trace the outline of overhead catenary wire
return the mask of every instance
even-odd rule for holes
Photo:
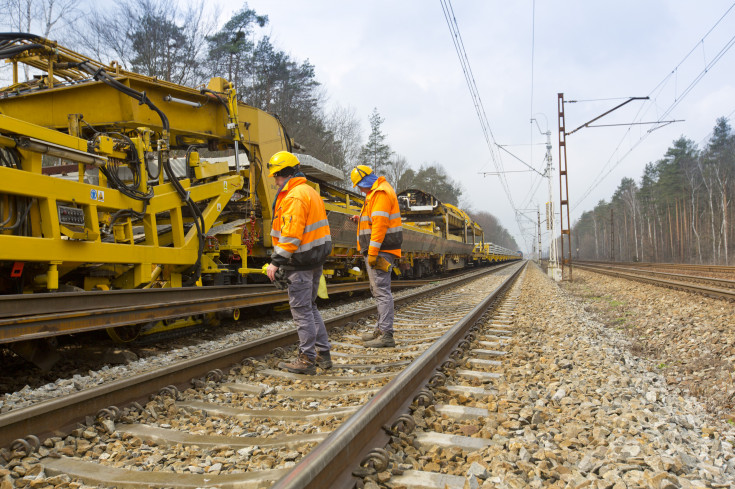
[[[534,67],[535,45],[535,7],[536,1],[533,0],[532,5],[531,39],[531,55],[530,66],[531,70],[530,91],[530,115],[531,127],[530,140],[533,141],[534,131],[533,132],[534,96],[534,73],[535,75]],[[529,160],[533,162],[533,148],[531,148]]]
[[[492,162],[496,170],[499,174],[499,178],[507,198],[512,207],[516,212],[516,207],[514,203],[510,188],[504,173],[505,171],[500,155],[496,153],[495,146],[499,147],[492,132],[470,65],[464,46],[454,12],[450,0],[440,0],[445,19],[449,29],[453,43],[459,59],[460,63],[481,127],[486,143],[490,152]],[[515,211],[517,224],[520,230],[521,226]]]
[[[632,144],[628,150],[613,163],[614,158],[633,129],[629,127],[596,177],[572,208],[574,210],[611,174],[614,169],[654,131],[663,126],[664,120],[684,99],[712,68],[716,65],[735,43],[735,34],[728,39],[711,60],[704,60],[704,66],[681,93],[675,96],[674,100],[667,107],[656,119],[657,126],[648,130],[636,141]],[[648,96],[653,102],[646,104],[639,109],[635,121],[637,121],[646,114],[646,109],[653,106],[658,96],[672,79],[678,84],[678,74],[681,67],[697,50],[700,46],[704,46],[705,41],[730,13],[735,7],[734,2],[705,34],[680,61],[651,91]]]

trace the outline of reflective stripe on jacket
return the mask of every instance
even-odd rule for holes
[[[323,201],[316,191],[307,184],[305,177],[291,177],[277,195],[271,233],[274,249],[271,258],[272,263],[278,266],[289,265],[297,269],[310,269],[323,265],[332,248],[330,230]]]
[[[402,232],[401,217],[396,193],[389,183],[381,176],[373,185],[370,191],[366,196],[360,215],[358,229],[358,250],[368,250],[368,255],[377,255],[379,251],[390,253],[401,258]]]

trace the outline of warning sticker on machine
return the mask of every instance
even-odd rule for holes
[[[105,198],[105,195],[103,190],[91,189],[90,192],[90,196],[91,200],[95,201],[104,202]]]

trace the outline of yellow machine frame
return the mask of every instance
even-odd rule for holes
[[[0,91],[0,146],[20,154],[21,168],[0,167],[0,202],[8,203],[12,198],[26,198],[30,204],[29,219],[33,229],[22,237],[7,229],[0,231],[0,260],[27,266],[44,267],[47,273],[37,273],[24,290],[58,290],[60,277],[81,266],[94,264],[95,272],[84,277],[84,289],[129,288],[150,286],[155,279],[159,286],[181,287],[184,274],[198,258],[200,240],[183,198],[171,182],[166,181],[160,165],[170,149],[199,145],[215,151],[234,147],[237,155],[241,147],[249,157],[249,168],[238,168],[232,173],[227,164],[203,161],[195,150],[187,160],[193,177],[178,179],[178,184],[201,212],[204,235],[217,221],[229,201],[249,202],[254,207],[256,194],[264,203],[275,197],[275,184],[262,178],[249,178],[251,170],[262,175],[263,165],[275,151],[292,149],[280,121],[265,112],[237,102],[233,86],[222,78],[213,78],[205,89],[192,89],[122,70],[118,64],[104,65],[40,37],[17,41],[29,47],[12,58],[15,84]],[[85,168],[131,165],[130,154],[136,150],[142,176],[146,174],[146,163],[152,155],[159,155],[159,179],[150,189],[146,178],[142,178],[138,190],[152,193],[146,204],[112,188],[100,171],[98,185],[84,183]],[[44,175],[44,154],[78,165],[78,182]],[[93,81],[90,70],[111,76],[118,83],[142,95],[143,100],[133,99],[103,81]],[[94,145],[79,136],[85,127],[123,134],[131,144],[122,144],[119,138],[104,136],[96,138]],[[247,251],[238,232],[223,236],[221,245],[246,259]],[[46,73],[34,82],[20,83],[17,77],[19,63],[25,63]],[[201,251],[201,269],[210,273],[219,270],[215,258],[206,249]],[[164,110],[169,122],[167,129],[157,113],[142,104],[147,101]],[[78,223],[59,222],[62,210],[77,214]],[[113,242],[102,241],[101,227],[112,224]],[[270,205],[261,205],[263,227],[270,226]],[[5,205],[2,220],[15,224],[9,205]],[[130,215],[112,223],[112,216],[121,211]],[[134,236],[134,225],[142,224],[144,232]],[[161,233],[158,227],[170,224],[170,231]],[[270,236],[265,234],[263,246],[270,247]],[[249,188],[243,189],[245,178],[250,182]]]

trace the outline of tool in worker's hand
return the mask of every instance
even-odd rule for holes
[[[274,276],[274,280],[272,282],[278,290],[286,290],[291,283],[290,279],[286,278],[286,272],[283,268],[279,267]],[[262,267],[262,273],[267,274],[268,263]]]

